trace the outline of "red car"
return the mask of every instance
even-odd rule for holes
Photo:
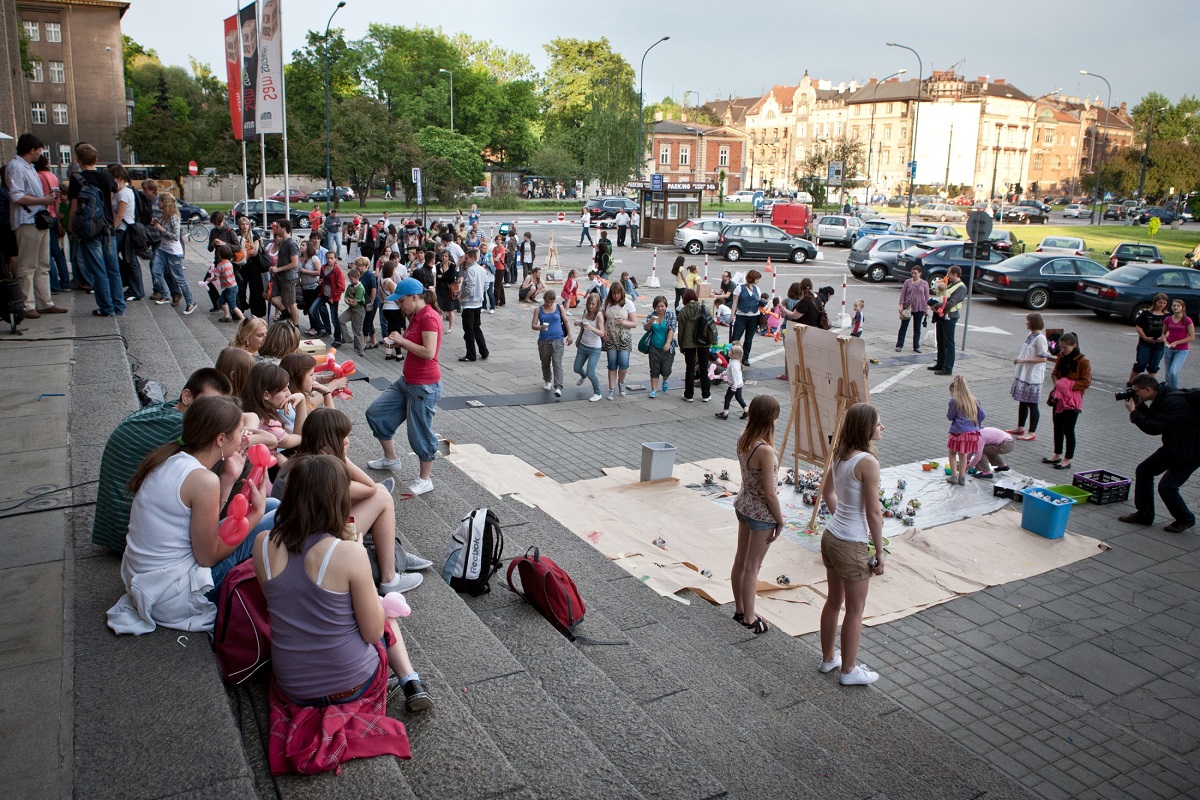
[[[959,196],[952,201],[954,205],[963,206],[970,206],[974,204],[974,199],[970,197],[964,196]]]
[[[307,200],[308,196],[304,191],[297,189],[290,189],[290,202],[294,204]],[[268,196],[268,199],[275,200],[283,202],[285,197],[285,192],[281,189],[275,193]]]

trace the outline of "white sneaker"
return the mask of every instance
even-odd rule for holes
[[[602,400],[602,395],[597,393],[592,395],[589,399],[589,402],[596,402]]]
[[[419,586],[423,581],[423,576],[418,573],[403,572],[396,574],[392,581],[385,583],[380,583],[378,587],[378,591],[380,595],[385,595],[391,592],[398,592],[405,593]]]
[[[610,401],[614,399],[614,391],[610,389],[609,394],[608,392],[607,399],[610,400]]]
[[[400,458],[391,459],[381,458],[382,459],[370,460],[367,463],[369,468],[377,470],[382,470],[399,471],[402,463]]]
[[[170,304],[171,302],[170,298],[163,298],[165,299],[160,299],[154,302],[157,305],[163,305]]]
[[[879,677],[878,673],[871,670],[862,664],[858,664],[848,673],[843,672],[840,676],[840,681],[841,685],[869,685],[877,681]]]
[[[576,386],[582,386],[585,381],[587,380],[587,376],[582,376],[578,378],[576,382]]]
[[[431,479],[419,479],[409,486],[409,491],[413,496],[425,494],[432,491],[434,487]]]
[[[618,383],[619,395],[623,397],[627,395],[626,387],[623,383]]]
[[[561,397],[562,395],[562,389],[560,388],[555,388],[554,391],[554,396],[557,397]]]
[[[826,674],[841,667],[841,655],[840,650],[836,650],[832,660],[826,662],[824,661],[820,663],[819,668],[820,673]]]
[[[554,387],[553,386],[551,382],[545,382],[543,386],[544,390],[550,390]]]
[[[488,312],[489,314],[493,314],[495,313],[495,309],[489,309]]]
[[[411,553],[406,553],[407,556],[405,566],[405,571],[415,571],[427,569],[432,566],[432,561],[415,555]]]

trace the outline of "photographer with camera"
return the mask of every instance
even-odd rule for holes
[[[1195,526],[1195,517],[1182,498],[1179,489],[1200,465],[1200,447],[1191,406],[1183,391],[1161,384],[1153,376],[1142,374],[1133,378],[1132,387],[1116,394],[1116,399],[1124,400],[1126,409],[1130,412],[1130,421],[1146,434],[1162,436],[1163,446],[1137,466],[1135,474],[1135,513],[1120,516],[1120,522],[1150,526],[1155,519],[1153,491],[1155,476],[1163,475],[1158,487],[1159,493],[1174,521],[1163,529],[1177,534]]]
[[[933,322],[936,326],[937,355],[935,364],[927,368],[936,374],[946,376],[952,375],[956,357],[955,327],[959,317],[959,312],[967,297],[967,288],[961,279],[961,269],[956,265],[950,266],[944,279],[933,284],[937,291],[936,296],[928,301]]]

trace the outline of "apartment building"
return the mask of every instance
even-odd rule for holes
[[[709,126],[674,120],[660,120],[655,122],[651,134],[650,152],[654,161],[647,171],[663,175],[666,183],[695,183],[710,182],[721,191],[721,174],[725,175],[724,188],[725,193],[735,192],[745,187],[746,169],[747,134],[727,126]]]

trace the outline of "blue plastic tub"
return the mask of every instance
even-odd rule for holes
[[[1059,539],[1064,535],[1071,507],[1077,500],[1042,487],[1028,487],[1020,493],[1025,496],[1022,505],[1022,527],[1048,539]]]

